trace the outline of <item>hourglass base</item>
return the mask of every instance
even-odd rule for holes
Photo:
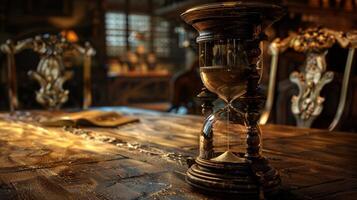
[[[186,181],[192,186],[201,190],[208,192],[212,192],[216,194],[231,195],[238,196],[243,199],[258,199],[260,194],[263,192],[266,193],[270,193],[274,191],[280,183],[280,179],[277,173],[272,178],[268,188],[264,188],[264,184],[262,184],[260,179],[253,170],[255,168],[249,160],[243,163],[218,163],[203,159],[197,158],[196,163],[191,166],[187,172]],[[272,174],[272,171],[268,172]]]

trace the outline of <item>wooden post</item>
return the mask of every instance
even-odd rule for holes
[[[126,51],[130,51],[130,47],[129,38],[130,34],[129,25],[129,20],[130,6],[130,2],[129,0],[125,0],[125,31],[126,47]]]
[[[149,8],[150,20],[149,41],[149,48],[150,52],[154,52],[155,51],[154,48],[155,29],[156,26],[155,25],[156,21],[155,20],[154,12],[152,11],[154,11],[154,7],[153,2],[152,0],[148,0]]]

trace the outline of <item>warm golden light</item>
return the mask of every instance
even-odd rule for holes
[[[8,141],[2,148],[3,153],[9,154],[9,159],[16,160],[16,163],[2,161],[2,167],[17,165],[18,163],[34,164],[45,158],[45,163],[57,162],[67,160],[69,161],[81,158],[85,159],[91,157],[94,159],[102,157],[105,155],[117,155],[117,148],[113,145],[106,144],[102,142],[94,140],[88,140],[78,135],[73,134],[60,128],[45,128],[23,122],[17,122],[0,120],[0,141]]]
[[[63,30],[61,33],[61,35],[65,38],[70,42],[78,42],[79,38],[78,40],[78,35],[72,30]]]

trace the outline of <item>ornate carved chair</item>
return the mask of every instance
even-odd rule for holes
[[[295,71],[290,74],[290,81],[296,84],[299,90],[298,95],[293,95],[291,99],[291,110],[299,127],[310,127],[313,122],[321,113],[323,109],[323,105],[325,98],[320,95],[322,88],[333,80],[334,76],[334,72],[325,70],[327,66],[325,57],[328,51],[333,45],[337,43],[343,48],[349,48],[348,55],[345,67],[337,110],[332,122],[329,126],[329,130],[335,129],[339,123],[345,107],[347,95],[348,85],[350,81],[350,76],[355,48],[357,47],[357,32],[344,33],[324,28],[310,28],[293,34],[284,39],[276,39],[270,44],[269,49],[271,56],[272,54],[268,91],[267,99],[264,111],[259,122],[264,125],[267,122],[273,106],[279,54],[290,48],[297,52],[305,53],[306,59],[303,65],[303,71],[299,72]]]
[[[83,73],[83,108],[89,107],[91,103],[91,58],[95,55],[95,51],[88,42],[83,46],[68,41],[60,35],[43,34],[27,39],[14,42],[11,40],[7,40],[6,43],[0,46],[0,50],[7,55],[8,87],[10,110],[13,111],[17,109],[19,105],[18,101],[17,88],[16,66],[15,61],[15,55],[26,49],[30,49],[39,55],[40,59],[36,71],[29,71],[28,74],[31,78],[37,80],[41,87],[36,93],[36,101],[48,109],[57,109],[68,100],[69,91],[63,89],[63,85],[70,77],[65,72],[63,57],[63,55],[66,51],[73,50],[84,56]]]

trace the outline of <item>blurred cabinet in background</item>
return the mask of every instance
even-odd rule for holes
[[[169,102],[171,74],[166,71],[151,71],[143,73],[134,71],[121,74],[117,76],[109,78],[108,89],[109,101],[109,105],[114,106],[122,105],[145,104],[155,103],[162,102]]]

